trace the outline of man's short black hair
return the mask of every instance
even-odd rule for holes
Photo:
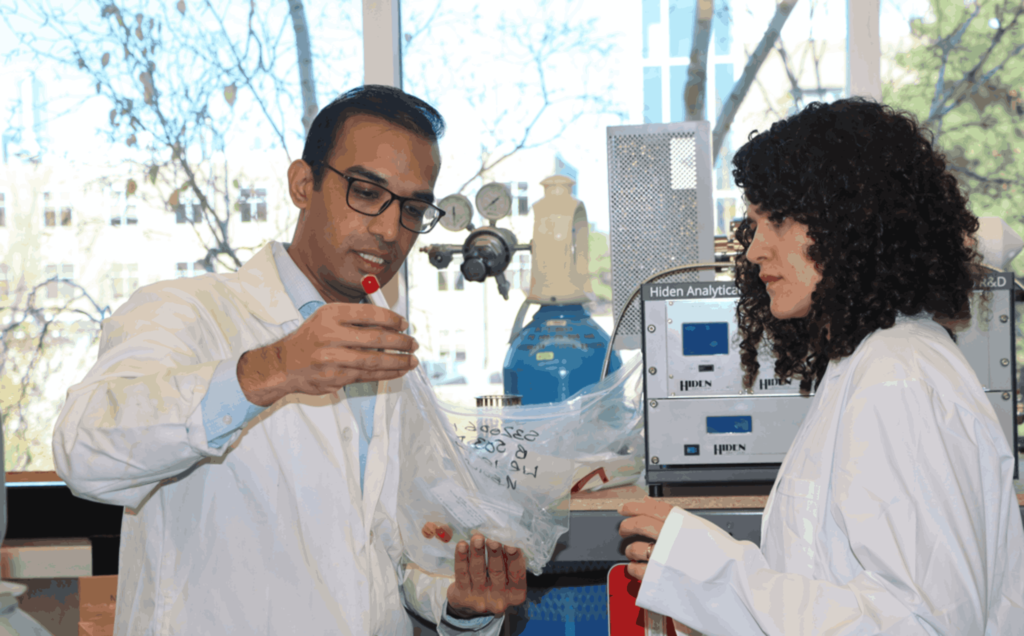
[[[435,142],[444,134],[445,122],[439,112],[424,101],[397,88],[383,85],[366,85],[349,90],[338,97],[320,111],[314,120],[307,135],[302,158],[313,170],[315,190],[319,190],[324,176],[324,164],[329,157],[337,137],[346,119],[353,114],[366,114],[374,116],[411,131]]]

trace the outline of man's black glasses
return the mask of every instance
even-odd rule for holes
[[[386,210],[394,200],[398,200],[401,212],[400,217],[401,226],[415,233],[424,234],[430,232],[446,212],[422,200],[399,196],[375,183],[346,175],[324,162],[323,165],[346,180],[348,184],[346,199],[349,206],[359,213],[370,216],[378,216]]]

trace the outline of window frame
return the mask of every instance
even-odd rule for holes
[[[48,190],[41,193],[42,213],[42,229],[52,231],[58,228],[67,228],[74,227],[74,210],[75,206],[71,203],[69,194],[61,190]]]
[[[240,187],[237,202],[240,214],[240,219],[242,223],[265,223],[268,219],[268,196],[266,187],[258,187],[254,184],[247,187]]]

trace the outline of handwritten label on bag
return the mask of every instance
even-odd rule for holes
[[[435,486],[430,493],[448,510],[459,523],[467,528],[475,528],[483,525],[486,520],[484,516],[476,510],[463,489],[453,484],[448,483]]]

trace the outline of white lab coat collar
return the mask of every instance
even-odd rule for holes
[[[943,329],[939,324],[934,321],[934,317],[930,313],[924,312],[912,315],[908,315],[897,312],[894,324],[890,329],[900,325],[908,323],[918,325],[925,328],[934,328]],[[868,334],[857,346],[852,354],[837,361],[830,361],[825,374],[825,378],[835,378],[843,374],[850,362],[865,345],[872,334]],[[887,329],[880,329],[879,331],[884,331]]]
[[[301,320],[301,316],[286,291],[277,270],[272,251],[272,244],[268,243],[247,262],[238,272],[239,295],[243,303],[252,314],[264,322],[279,325],[292,320]]]

